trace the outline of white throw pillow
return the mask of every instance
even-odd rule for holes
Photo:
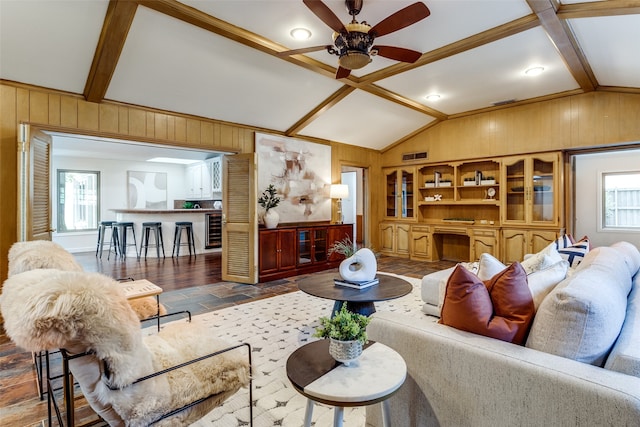
[[[525,258],[521,263],[522,266],[527,274],[528,275],[536,271],[544,269],[558,262],[563,260],[557,250],[554,242],[550,244],[541,251]]]
[[[536,311],[544,299],[555,287],[559,283],[566,277],[569,266],[568,262],[561,259],[561,260],[551,265],[527,275],[528,285],[533,298]]]
[[[476,274],[480,280],[484,281],[488,280],[508,267],[493,256],[487,253],[483,253],[480,257],[478,263],[478,269]]]

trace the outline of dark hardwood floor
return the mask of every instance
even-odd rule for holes
[[[112,257],[108,261],[106,252],[100,260],[92,253],[74,254],[86,271],[102,273],[117,279],[122,278],[147,279],[164,289],[160,299],[170,312],[190,310],[193,315],[299,290],[295,281],[304,276],[299,276],[253,285],[221,281],[221,252],[204,254],[193,257],[185,256],[160,259],[150,258],[138,260],[134,257],[122,259]],[[40,426],[47,415],[46,399],[40,400],[37,387],[36,376],[31,354],[14,345],[1,329],[0,334],[0,426],[9,427]],[[378,271],[387,272],[420,278],[426,274],[453,266],[455,262],[447,261],[429,263],[385,256],[378,258]],[[77,419],[90,419],[93,415],[88,407],[77,411]]]

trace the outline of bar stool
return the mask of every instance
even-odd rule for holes
[[[193,226],[192,222],[176,222],[175,224],[174,241],[172,253],[172,258],[175,254],[175,256],[179,256],[180,246],[185,245],[189,246],[189,256],[191,256],[193,251],[193,256],[196,256],[195,252],[195,245],[193,233]],[[182,230],[186,230],[187,243],[181,243]]]
[[[120,245],[120,255],[122,258],[126,258],[127,246],[134,246],[135,252],[138,258],[139,258],[138,254],[136,237],[135,235],[134,222],[117,222],[113,225],[116,227]],[[127,243],[127,235],[130,230],[133,238],[133,243]]]
[[[154,234],[154,243],[151,247],[155,246],[157,254],[157,258],[161,257],[160,256],[160,247],[162,250],[163,259],[165,256],[165,252],[164,248],[162,230],[161,226],[161,222],[142,222],[142,239],[140,248],[139,259],[142,255],[142,251],[144,247],[145,253],[145,259],[146,259],[149,246],[149,238],[152,230]]]
[[[98,230],[98,238],[97,243],[96,256],[102,257],[103,247],[106,243],[105,237],[107,229],[110,229],[109,252],[111,252],[112,245],[116,251],[117,256],[117,234],[116,230],[113,226],[117,221],[101,221]]]

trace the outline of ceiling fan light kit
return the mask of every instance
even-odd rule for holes
[[[343,24],[333,11],[320,0],[303,0],[304,4],[321,20],[334,31],[333,37],[334,45],[307,48],[281,52],[280,55],[292,55],[306,53],[322,49],[326,49],[328,53],[338,56],[339,67],[336,73],[336,79],[348,77],[351,70],[363,68],[372,61],[371,57],[377,55],[398,61],[412,63],[418,60],[423,53],[408,49],[392,46],[372,46],[375,38],[389,34],[413,24],[429,16],[430,12],[425,3],[418,2],[404,8],[387,17],[373,27],[363,21],[359,23],[355,18],[363,6],[363,0],[345,0],[346,9],[352,17],[352,21],[347,24]]]

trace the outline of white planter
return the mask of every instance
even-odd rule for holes
[[[351,341],[342,341],[330,338],[329,351],[330,355],[337,361],[342,363],[347,366],[361,355],[363,350],[363,346],[361,342],[357,340]]]
[[[476,186],[476,182],[474,181],[463,181],[463,186]]]
[[[495,179],[491,180],[481,180],[481,185],[495,185],[496,183]]]
[[[265,213],[265,214],[263,218],[265,226],[270,229],[275,228],[276,228],[279,222],[279,215],[275,210],[271,209]]]
[[[439,185],[439,187],[450,187],[452,185],[451,182],[440,182]]]
[[[425,188],[433,188],[435,187],[435,183],[431,182],[432,183],[425,183]]]

